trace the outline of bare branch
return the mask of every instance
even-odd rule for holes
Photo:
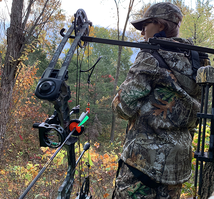
[[[47,11],[47,14],[42,18],[43,23],[40,23],[40,24],[44,24],[47,23],[50,18],[53,14],[54,13],[56,8],[57,8],[58,5],[59,5],[60,1],[57,2],[54,8],[51,9],[49,9],[49,11]],[[44,21],[44,18],[46,18],[46,20]],[[50,13],[48,17],[48,13]],[[51,10],[52,10],[52,11]],[[51,12],[50,12],[51,11]],[[39,25],[39,24],[38,25]]]
[[[27,8],[27,12],[24,19],[22,24],[22,28],[24,29],[26,25],[28,19],[31,11],[31,7],[35,1],[36,0],[30,0]]]
[[[44,12],[49,0],[46,0],[46,1],[42,10],[40,14],[35,21],[35,22],[31,28],[30,28],[28,36],[26,37],[26,41],[27,43],[30,37],[31,37],[34,30],[38,24],[38,22],[44,13]]]
[[[42,22],[41,18],[43,18],[42,16],[44,13],[45,9],[47,6],[49,0],[46,0],[46,1],[42,10],[40,14],[36,20],[35,21],[35,22],[29,31],[29,33],[26,39],[26,42],[28,42],[28,41],[32,35],[32,34],[36,27],[36,26],[40,25],[39,24],[40,19]],[[47,22],[54,12],[56,7],[57,7],[60,1],[57,1],[56,5],[52,11],[47,18],[45,22],[46,24]]]
[[[116,0],[114,0],[116,6],[117,12],[117,27],[118,41],[120,39],[119,28],[119,20],[120,22],[119,13],[119,4],[118,6],[119,2],[118,1],[118,4]]]
[[[132,11],[133,5],[135,0],[130,0],[127,14],[125,23],[122,35],[122,40],[124,40],[125,34],[125,33],[127,26],[130,15],[131,9]]]

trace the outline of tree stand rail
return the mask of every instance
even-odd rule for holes
[[[207,196],[202,195],[202,187],[204,186],[203,182],[203,178],[202,178],[204,170],[204,162],[211,164],[214,162],[214,68],[210,66],[209,66],[198,68],[196,80],[197,84],[201,85],[202,90],[201,99],[201,107],[200,111],[197,115],[199,119],[199,127],[198,138],[197,149],[195,152],[194,156],[196,159],[195,179],[194,184],[194,197],[192,198],[196,199],[197,193],[198,175],[200,176],[199,177],[198,199],[203,198],[207,198],[211,195]],[[209,121],[211,122],[210,129],[209,148],[208,152],[205,152],[205,139],[207,123]],[[211,107],[209,105],[209,92],[211,89],[212,93]],[[207,111],[211,108],[211,113],[207,113],[210,111]],[[198,168],[200,164],[200,169],[198,174]],[[208,186],[208,184],[205,185]]]

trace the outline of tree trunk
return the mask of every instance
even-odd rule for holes
[[[14,0],[12,4],[11,15],[10,14],[11,18],[10,26],[7,30],[7,50],[6,54],[4,67],[2,67],[2,74],[0,92],[0,113],[1,111],[0,118],[0,155],[1,153],[2,155],[3,144],[6,132],[6,129],[9,116],[9,111],[12,97],[12,93],[14,85],[17,68],[19,64],[20,50],[22,46],[23,39],[22,18],[23,0]]]
[[[16,79],[18,75],[17,71],[21,70],[20,63],[25,59],[23,55],[26,45],[31,43],[38,37],[45,25],[45,24],[49,23],[50,18],[60,5],[60,0],[50,1],[48,0],[44,1],[43,7],[41,11],[38,16],[35,14],[33,23],[27,23],[31,12],[31,8],[34,3],[38,2],[34,0],[27,0],[28,5],[24,13],[23,10],[24,0],[13,0],[12,5],[10,17],[10,26],[7,30],[7,50],[5,58],[4,66],[1,66],[1,73],[2,71],[0,90],[0,152],[2,155],[3,144],[6,132],[8,119],[9,119],[10,110],[10,106],[12,98],[13,90]],[[46,9],[48,5],[52,6],[52,9]],[[0,154],[0,159],[2,158]],[[28,27],[24,26],[28,25]]]
[[[116,90],[118,82],[120,69],[120,65],[122,52],[122,46],[119,46],[118,49],[118,55],[117,68],[114,84],[114,88],[113,95],[117,94],[116,93]],[[123,31],[121,40],[124,41],[125,37],[125,34],[129,18],[130,14],[131,11],[134,3],[134,0],[130,0],[128,10],[126,19]],[[112,113],[112,119],[111,134],[110,141],[113,142],[114,140],[115,123],[116,116],[115,115],[113,111]],[[120,40],[119,22],[119,8],[117,3],[116,0],[115,1],[115,2],[117,9],[118,23],[117,21],[118,35],[118,40]]]
[[[203,170],[202,189],[201,187],[201,199],[207,199],[211,196],[214,191],[214,163],[212,162],[206,162]]]
[[[118,83],[119,73],[121,58],[122,50],[122,46],[119,46],[118,57],[117,68],[114,84],[114,97],[116,93],[116,88]],[[112,143],[114,141],[114,137],[115,127],[116,117],[114,112],[112,112],[112,124],[111,131],[111,135],[110,139]]]

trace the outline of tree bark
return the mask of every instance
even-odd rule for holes
[[[11,103],[13,89],[15,81],[15,77],[19,62],[18,58],[20,57],[20,49],[22,48],[23,38],[22,20],[22,16],[23,4],[24,0],[15,0],[12,4],[11,14],[10,21],[11,19],[10,26],[7,30],[7,50],[6,54],[4,67],[2,67],[2,76],[1,80],[0,97],[0,155],[2,152],[4,139],[5,137],[8,118],[10,105]],[[1,155],[0,156],[1,159]]]
[[[206,162],[203,170],[203,175],[201,191],[201,199],[207,199],[211,196],[214,191],[214,163],[212,162]]]

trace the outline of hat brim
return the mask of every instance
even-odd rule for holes
[[[141,31],[142,29],[143,22],[151,18],[148,17],[146,17],[136,20],[132,21],[131,23],[136,29]]]

